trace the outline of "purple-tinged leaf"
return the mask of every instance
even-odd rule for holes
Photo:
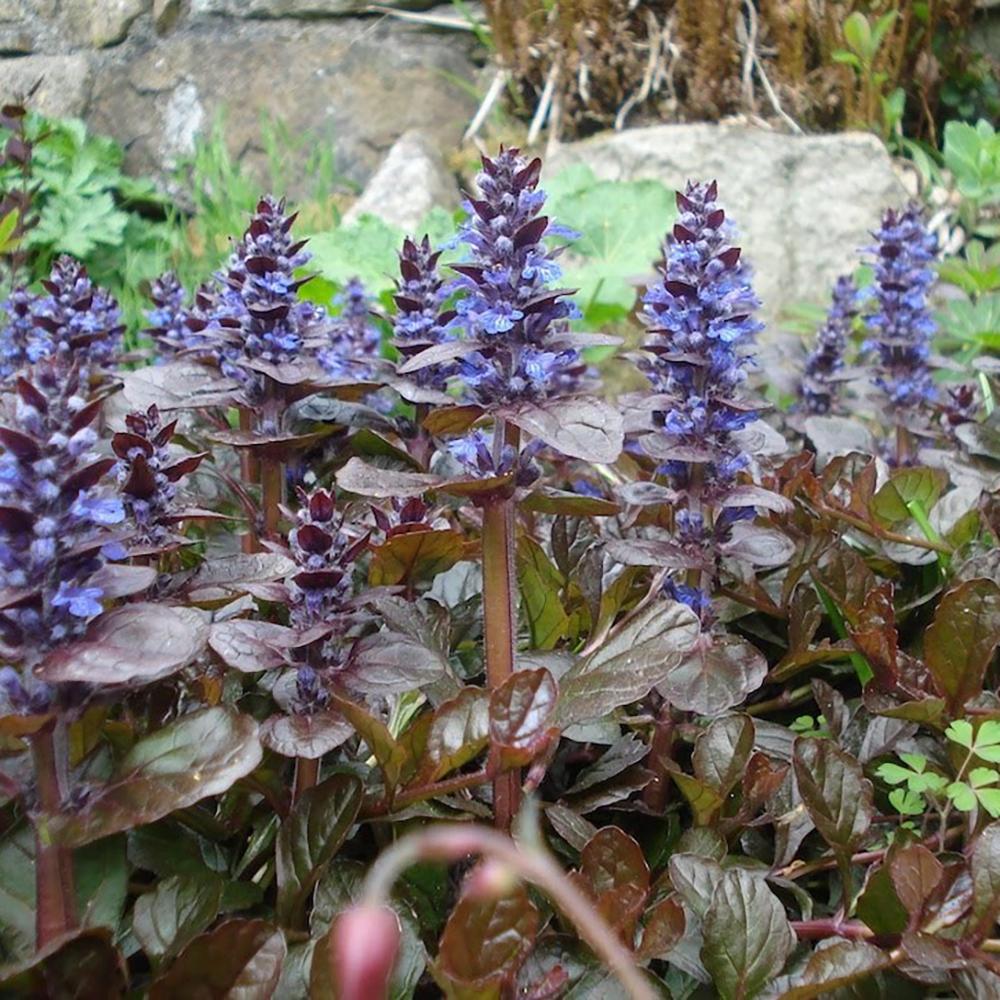
[[[540,403],[526,402],[503,409],[498,413],[513,424],[567,456],[600,463],[611,463],[617,459],[623,447],[623,424],[621,414],[605,400],[587,397],[565,399],[559,398]]]
[[[960,714],[965,704],[982,692],[985,675],[1000,639],[1000,585],[991,580],[973,579],[960,584],[947,592],[940,601],[933,622],[924,635],[924,656],[927,667],[947,701],[950,712]]]
[[[667,673],[657,688],[675,707],[709,717],[714,717],[743,702],[746,697],[762,685],[767,673],[767,662],[761,653],[747,641],[735,635],[705,633],[698,636],[696,643]]]
[[[167,964],[192,940],[209,926],[216,918],[221,908],[224,884],[222,878],[207,870],[203,875],[177,875],[162,880],[151,891],[139,896],[135,903],[132,919],[132,931],[154,968]]]
[[[111,929],[102,927],[69,932],[52,940],[29,959],[16,965],[5,965],[0,973],[0,991],[4,996],[29,998],[72,997],[84,1000],[117,1000],[126,996],[127,973],[123,956],[113,943]]]
[[[795,555],[795,545],[789,537],[776,529],[739,521],[732,530],[730,539],[718,547],[724,555],[761,568],[771,568],[783,565]]]
[[[782,904],[760,876],[735,868],[723,872],[715,888],[703,922],[702,962],[712,978],[720,1000],[746,1000],[757,995],[768,982],[780,972],[797,942]]]
[[[501,762],[507,766],[520,766],[528,764],[547,746],[558,731],[552,724],[559,693],[557,683],[547,669],[534,670],[518,670],[499,688],[491,694],[489,706],[489,732],[491,744],[499,748]]]
[[[480,342],[472,340],[455,340],[431,346],[411,357],[398,367],[397,371],[401,375],[405,375],[422,370],[430,366],[454,361],[467,356],[484,347]]]
[[[397,497],[401,498],[421,496],[429,490],[438,488],[442,481],[440,477],[426,474],[378,468],[367,464],[356,457],[350,459],[337,473],[337,484],[345,491],[362,496],[384,499]]]
[[[970,863],[973,891],[970,931],[974,936],[990,936],[1000,909],[1000,822],[993,822],[979,834],[974,845]]]
[[[801,738],[794,743],[793,765],[798,787],[807,811],[820,834],[837,851],[846,852],[854,850],[869,831],[876,813],[871,782],[865,777],[860,763],[829,740]]]
[[[284,757],[316,760],[345,743],[356,731],[337,711],[321,711],[310,714],[274,714],[261,724],[260,739],[263,746]]]
[[[153,983],[149,995],[150,1000],[173,1000],[178,997],[229,997],[244,1000],[267,1000],[274,995],[287,951],[284,935],[274,926],[263,920],[232,919],[221,924],[208,933],[194,939],[183,951],[167,972]]]
[[[369,584],[374,587],[389,586],[405,582],[414,583],[428,579],[448,569],[462,558],[464,552],[463,537],[461,533],[452,529],[436,530],[429,529],[394,535],[381,544],[370,546],[372,555],[369,571]]]
[[[911,926],[915,925],[921,914],[925,905],[941,882],[944,872],[943,866],[927,848],[920,844],[911,844],[890,855],[887,860],[890,877],[898,899],[910,916]]]
[[[291,929],[304,927],[304,908],[312,889],[344,842],[360,810],[363,797],[362,783],[356,775],[338,773],[306,791],[296,803],[291,813],[283,822],[277,838],[275,859],[278,889],[276,913],[281,926]]]
[[[574,517],[607,516],[617,513],[620,508],[615,502],[599,497],[595,497],[559,490],[549,487],[541,487],[532,491],[519,505],[521,509],[541,513]]]
[[[836,991],[847,989],[874,975],[891,964],[891,960],[887,954],[874,946],[862,941],[841,940],[816,950],[809,959],[801,973],[794,978],[792,987],[781,993],[780,1000],[810,1000],[828,996]]]
[[[296,647],[297,633],[292,629],[273,623],[241,619],[212,624],[208,642],[211,648],[229,668],[245,673],[254,673],[273,669],[285,665],[286,658],[282,651]]]
[[[664,959],[683,937],[686,925],[686,919],[683,907],[675,897],[668,897],[655,904],[646,913],[641,938],[635,955],[640,962],[647,962],[654,959]]]
[[[208,641],[209,623],[208,616],[191,608],[152,604],[128,604],[103,616],[88,630],[83,640],[68,646],[57,647],[36,670],[38,676],[49,683],[79,682],[103,686],[148,684],[177,672],[201,655]]]
[[[635,538],[616,539],[612,537],[605,545],[605,551],[612,560],[623,565],[632,566],[647,566],[662,569],[684,570],[691,569],[708,569],[709,565],[706,557],[700,552],[693,551],[667,539]]]
[[[191,713],[137,741],[123,758],[108,781],[93,788],[90,796],[83,806],[46,819],[48,831],[55,842],[74,847],[140,825],[150,823],[212,795],[220,794],[258,767],[262,756],[256,721],[228,707],[216,706]]]
[[[781,514],[791,513],[794,507],[791,501],[779,494],[755,485],[738,485],[729,490],[720,500],[720,506],[725,507],[755,507]]]
[[[384,631],[362,638],[354,647],[341,678],[348,689],[374,697],[384,697],[416,690],[440,679],[448,670],[447,662],[440,653],[407,636],[392,632]]]
[[[478,995],[494,996],[502,982],[512,980],[534,945],[539,926],[539,914],[524,888],[518,886],[510,894],[490,899],[478,899],[468,894],[461,898],[449,917],[440,941],[437,963],[438,974],[450,982],[479,991]]]
[[[691,609],[678,602],[658,601],[617,628],[599,648],[573,665],[560,680],[561,695],[556,717],[560,728],[605,717],[615,709],[644,697],[674,668],[695,644],[699,634],[699,623]]]
[[[735,715],[715,720],[697,739],[692,757],[693,768],[697,778],[714,789],[723,801],[738,783],[745,772],[754,744],[755,734],[753,722],[749,716]]]
[[[415,785],[432,783],[468,763],[480,754],[489,743],[489,692],[480,687],[468,687],[462,689],[456,696],[440,705],[435,711],[429,726],[417,774],[413,781]]]

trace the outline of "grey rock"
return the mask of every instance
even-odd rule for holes
[[[92,83],[92,65],[89,56],[80,54],[61,56],[31,55],[25,57],[0,60],[0,93],[13,97],[25,94],[41,79],[41,84],[31,100],[32,108],[44,114],[56,117],[80,116],[86,107]]]
[[[454,177],[446,168],[439,150],[421,131],[409,130],[396,141],[358,199],[345,214],[344,222],[349,224],[366,214],[374,215],[412,235],[420,236],[416,229],[420,222],[436,204],[451,209],[458,201],[458,190]]]
[[[101,48],[121,42],[126,36],[132,24],[151,4],[151,0],[63,0],[62,9],[67,31],[72,38],[83,40],[93,47]]]
[[[25,55],[35,50],[35,36],[29,30],[18,25],[12,25],[0,24],[0,55]]]
[[[857,267],[859,247],[866,246],[884,208],[905,202],[906,192],[894,172],[887,150],[877,138],[866,133],[809,136],[785,134],[746,126],[695,124],[640,128],[560,146],[545,166],[549,175],[572,163],[586,163],[600,179],[654,179],[680,190],[688,179],[719,181],[720,201],[740,233],[740,243],[755,272],[755,287],[763,303],[765,316],[773,320],[786,307],[802,301],[825,302],[834,278]]]
[[[231,21],[211,18],[185,22],[152,46],[115,50],[97,75],[88,120],[94,129],[118,138],[127,148],[127,167],[134,172],[159,174],[223,111],[229,150],[261,175],[265,158],[260,142],[261,115],[273,114],[294,136],[332,145],[338,170],[352,181],[364,185],[395,140],[411,127],[421,129],[431,143],[443,149],[456,144],[476,104],[451,78],[472,79],[471,40],[423,30],[398,22],[351,19],[331,21],[242,21],[236,30]],[[297,156],[304,161],[309,149],[293,152],[292,177]],[[302,178],[300,194],[309,188],[309,178]]]
[[[179,19],[181,11],[181,0],[153,0],[153,14],[154,24],[158,32],[164,33],[172,29]]]
[[[270,18],[289,17],[312,18],[346,16],[364,13],[371,7],[372,0],[192,0],[192,14],[210,14],[249,18]],[[440,0],[384,0],[379,5],[411,10],[428,9]]]

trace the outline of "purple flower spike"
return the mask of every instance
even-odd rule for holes
[[[347,282],[342,292],[333,301],[342,308],[339,314],[331,323],[328,330],[329,346],[319,353],[318,358],[321,365],[332,377],[366,379],[372,376],[372,362],[378,358],[380,349],[380,335],[377,327],[372,320],[372,302],[360,278],[354,277]]]
[[[22,376],[16,383],[16,409],[10,422],[2,430],[4,450],[0,456],[0,586],[23,595],[0,613],[0,639],[9,650],[17,650],[22,664],[29,669],[51,649],[82,634],[89,620],[101,613],[102,589],[91,581],[106,563],[105,550],[114,537],[108,529],[123,519],[121,500],[105,493],[101,485],[114,462],[93,452],[98,437],[91,426],[99,414],[99,406],[88,402],[80,368],[45,362],[36,365],[30,381]]]
[[[869,249],[875,273],[874,310],[863,317],[872,334],[864,347],[874,353],[875,384],[884,394],[890,409],[899,412],[911,411],[935,400],[937,394],[933,383],[929,361],[931,340],[937,328],[928,305],[929,291],[936,278],[932,265],[937,248],[937,238],[928,231],[918,205],[912,204],[900,211],[889,209],[884,213],[881,227],[873,234],[878,243]]]
[[[857,286],[851,276],[840,276],[834,285],[832,302],[824,322],[817,334],[815,347],[806,360],[800,394],[803,408],[807,413],[817,415],[829,414],[835,407],[839,396],[840,382],[838,377],[844,368],[844,356],[853,321],[859,311]]]
[[[541,213],[546,196],[537,187],[541,166],[540,159],[526,160],[517,149],[505,149],[494,159],[483,157],[483,169],[476,179],[480,197],[465,202],[469,217],[460,229],[460,239],[469,247],[469,260],[454,266],[459,275],[451,288],[462,295],[456,302],[457,323],[480,348],[463,359],[457,372],[471,399],[490,406],[516,400],[538,400],[575,389],[584,370],[577,351],[559,346],[558,335],[577,314],[565,290],[551,287],[562,275],[556,259],[561,249],[547,249],[543,241],[548,237],[570,235]]]
[[[754,507],[726,508],[725,498],[751,460],[734,436],[759,416],[753,404],[741,398],[756,334],[763,326],[752,316],[759,303],[751,287],[749,270],[742,261],[740,249],[730,243],[731,228],[717,202],[717,184],[689,183],[684,193],[677,193],[679,216],[666,245],[662,281],[649,288],[643,300],[646,329],[644,369],[663,405],[652,413],[657,432],[643,441],[649,453],[660,462],[658,470],[684,498],[676,514],[676,542],[702,562],[711,554],[717,564],[719,546],[728,540],[733,524],[755,514]],[[711,620],[711,593],[715,573],[701,573],[701,587],[671,581],[667,593],[692,607],[706,623]],[[702,509],[719,511],[714,519],[703,516]]]

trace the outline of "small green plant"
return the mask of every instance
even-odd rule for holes
[[[855,11],[846,18],[843,25],[843,35],[847,48],[833,51],[833,61],[850,66],[854,72],[858,86],[857,119],[854,123],[878,132],[887,140],[894,136],[899,136],[905,103],[905,91],[899,87],[886,94],[885,87],[891,76],[881,66],[881,56],[884,44],[899,16],[899,11],[891,10],[872,23],[861,11]]]
[[[889,794],[889,802],[902,816],[918,816],[933,808],[941,817],[941,829],[945,830],[950,807],[966,814],[980,807],[996,819],[1000,814],[1000,772],[994,768],[970,765],[977,759],[1000,765],[1000,722],[988,720],[976,730],[968,720],[960,719],[951,723],[944,733],[950,742],[966,751],[965,757],[952,779],[940,771],[930,768],[928,758],[916,753],[899,753],[902,764],[890,762],[880,765],[875,773],[890,785],[895,786]]]

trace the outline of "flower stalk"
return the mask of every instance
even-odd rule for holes
[[[421,861],[441,860],[455,862],[473,853],[498,862],[543,891],[574,926],[581,937],[605,966],[613,972],[632,1000],[653,1000],[655,995],[627,949],[604,919],[549,855],[538,848],[517,843],[500,833],[483,825],[439,825],[404,837],[382,853],[367,874],[359,904],[369,911],[385,907],[394,883],[407,868]]]

